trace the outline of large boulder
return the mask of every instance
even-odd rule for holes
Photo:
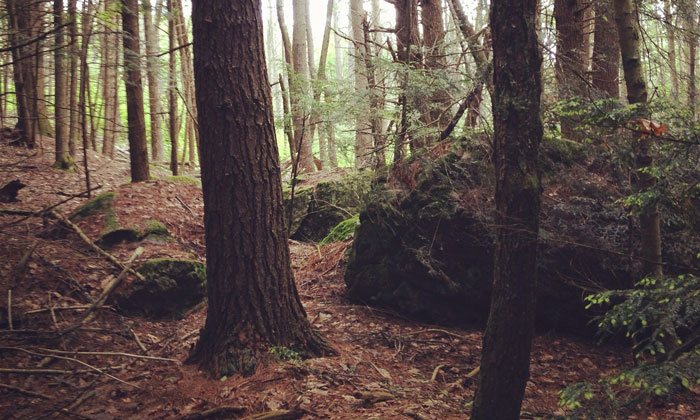
[[[148,259],[136,270],[145,277],[145,281],[136,280],[128,286],[126,290],[117,297],[117,302],[120,312],[129,315],[137,315],[154,319],[179,318],[186,312],[201,303],[206,297],[206,268],[201,262],[192,260],[181,260],[169,258]]]
[[[390,306],[419,319],[450,324],[484,323],[488,315],[493,271],[493,171],[488,161],[470,153],[465,145],[452,144],[452,150],[438,158],[428,155],[418,156],[391,171],[388,182],[375,185],[371,200],[362,212],[346,268],[345,279],[351,296],[364,302]],[[537,319],[539,326],[582,333],[592,331],[587,325],[592,314],[585,312],[583,298],[586,294],[603,289],[630,287],[641,274],[636,257],[628,258],[628,249],[638,243],[636,229],[629,230],[633,221],[616,201],[622,194],[616,180],[603,181],[598,174],[588,175],[587,167],[567,164],[556,154],[571,145],[545,144],[542,160],[547,165],[541,215]],[[683,247],[669,246],[664,256],[666,261],[699,268],[691,249],[697,249],[698,235],[693,235],[694,247],[686,241]],[[672,232],[666,231],[665,242],[675,244],[684,233],[683,228]],[[586,161],[585,156],[570,150],[575,156],[567,158]]]

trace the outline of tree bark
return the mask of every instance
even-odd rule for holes
[[[491,25],[493,41],[494,85],[493,103],[495,180],[496,231],[493,287],[489,317],[484,335],[480,375],[471,420],[519,420],[522,400],[529,375],[529,363],[531,343],[534,332],[535,296],[537,273],[537,244],[541,186],[537,155],[543,131],[540,117],[541,73],[541,57],[535,29],[537,0],[495,1],[491,3]]]
[[[362,0],[350,0],[350,13],[352,36],[354,43],[354,67],[355,89],[357,99],[357,103],[355,109],[356,114],[355,123],[355,168],[359,169],[372,167],[373,155],[372,126],[369,120],[369,116],[371,111],[370,107],[367,71],[365,59],[366,52],[364,44],[364,34],[362,26],[363,17],[365,13]]]
[[[179,125],[177,119],[177,98],[176,91],[177,87],[176,72],[176,61],[177,59],[175,50],[176,46],[175,23],[172,17],[174,11],[172,3],[173,0],[167,0],[167,8],[170,15],[168,21],[169,57],[168,88],[168,97],[169,133],[171,146],[170,167],[172,173],[175,177],[179,173],[178,160]]]
[[[302,97],[308,94],[310,88],[309,83],[309,74],[307,50],[306,11],[306,0],[293,0],[293,9],[294,22],[293,27],[293,60],[295,79],[290,86],[290,99],[293,117],[295,151],[298,156],[297,173],[313,172],[315,168],[312,150],[312,140],[309,136],[309,108],[303,104]]]
[[[629,104],[647,104],[647,91],[642,69],[640,53],[640,31],[638,26],[637,11],[631,0],[614,0],[615,18],[617,28]],[[643,264],[644,274],[660,277],[663,273],[662,266],[660,223],[658,206],[656,202],[648,203],[641,208],[639,217],[641,240],[641,248],[640,252]],[[653,167],[653,157],[651,152],[652,140],[651,136],[642,136],[638,130],[633,135],[634,172],[632,178],[632,188],[635,193],[642,193],[654,188],[656,184],[656,179],[650,171]]]
[[[284,72],[287,78],[287,87],[291,89],[293,78],[293,53],[287,27],[284,16],[283,0],[276,0],[277,19],[282,39],[286,66]],[[294,134],[293,127],[288,121],[291,117],[289,99],[290,92],[282,90],[282,95],[283,107],[285,114],[284,118],[285,124],[285,133],[287,134],[290,153],[290,159],[294,162],[297,154],[294,140]],[[281,87],[284,86],[280,78]],[[291,140],[288,138],[291,133]]]
[[[159,40],[158,32],[155,27],[159,19],[158,15],[155,16],[155,25],[152,16],[152,6],[150,0],[143,0],[144,18],[144,28],[146,47],[147,72],[150,112],[151,150],[152,161],[156,162],[161,161],[163,157],[162,118],[162,106],[160,96],[160,88],[159,73],[160,71],[159,58],[157,57]]]
[[[78,75],[79,69],[79,46],[78,39],[79,33],[77,21],[77,0],[68,0],[68,17],[70,25],[69,28],[71,39],[69,61],[70,75],[69,84],[69,106],[70,110],[69,137],[69,143],[70,151],[72,156],[77,156],[79,144],[77,140],[80,136],[80,117],[77,104],[78,103],[79,85]]]
[[[437,80],[437,86],[430,99],[427,112],[424,119],[429,125],[437,128],[441,133],[447,126],[452,118],[449,109],[452,103],[446,83],[441,85],[440,81],[445,81],[447,64],[444,45],[445,37],[442,2],[441,0],[421,0],[421,19],[423,30],[423,44],[425,48],[425,66],[431,73],[433,78]]]
[[[54,59],[55,77],[55,112],[54,116],[55,120],[55,162],[53,166],[60,169],[67,170],[73,168],[73,158],[70,154],[67,133],[68,103],[66,93],[67,77],[66,79],[65,50],[64,42],[65,44],[64,28],[60,28],[64,23],[64,9],[63,0],[54,0],[54,25],[57,29],[54,36],[55,42],[55,55]]]
[[[574,97],[583,97],[586,91],[586,70],[584,62],[585,50],[584,33],[584,17],[586,7],[583,0],[554,0],[554,15],[556,22],[556,43],[557,53],[555,65],[555,74],[557,83],[558,97],[560,101],[568,100]],[[572,117],[560,116],[561,133],[564,137],[570,139],[577,139],[580,135],[574,130],[579,123],[578,118]]]
[[[132,182],[141,182],[149,180],[150,176],[144,114],[143,93],[140,57],[138,7],[138,0],[122,0],[122,18],[125,78],[127,109],[128,135],[130,158],[131,178]]]
[[[236,373],[250,374],[269,357],[270,346],[283,346],[307,356],[329,354],[333,350],[312,330],[298,296],[292,273],[285,226],[277,147],[271,109],[271,95],[265,64],[260,1],[209,0],[193,2],[193,23],[197,104],[201,112],[203,137],[208,140],[202,144],[202,171],[207,249],[208,306],[206,322],[190,360],[214,377]]]
[[[614,17],[614,12],[612,0],[599,0],[594,4],[595,16],[594,44],[593,48],[592,65],[592,75],[591,80],[593,88],[597,91],[598,95],[607,98],[619,98],[619,76],[620,54],[617,32]]]
[[[199,133],[197,117],[198,113],[196,106],[192,58],[192,54],[189,47],[179,48],[180,55],[181,75],[185,108],[185,130],[186,134],[185,139],[185,146],[189,148],[189,161],[193,166],[195,162],[195,150],[199,148]],[[175,31],[177,38],[178,44],[183,46],[189,43],[188,38],[181,0],[173,0],[173,6],[176,13],[172,16],[175,20]]]
[[[671,0],[664,0],[664,13],[666,34],[668,45],[668,60],[671,82],[671,97],[678,97],[679,87],[676,60],[675,29],[673,25],[673,20],[676,14],[672,14],[670,8],[671,4]]]

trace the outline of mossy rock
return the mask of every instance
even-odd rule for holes
[[[376,184],[365,207],[360,214],[345,273],[349,296],[362,302],[392,307],[415,318],[431,322],[450,324],[485,323],[488,316],[492,281],[495,230],[493,197],[494,193],[493,170],[488,160],[473,162],[473,154],[456,150],[437,158],[417,156],[402,166],[394,167],[393,185]],[[641,265],[637,259],[630,261],[620,253],[627,253],[630,239],[634,245],[640,241],[636,231],[630,232],[628,217],[623,207],[615,202],[621,195],[619,185],[601,183],[599,175],[579,176],[576,182],[570,182],[572,162],[581,158],[576,147],[566,143],[555,160],[559,160],[546,181],[553,192],[566,181],[567,196],[554,199],[543,198],[540,216],[537,323],[540,328],[553,329],[588,335],[596,330],[589,322],[594,314],[586,311],[583,297],[592,290],[628,288],[632,286],[633,280],[641,278]],[[690,251],[700,249],[700,236],[695,232],[664,229],[664,261],[669,263],[668,269],[688,267],[693,270],[700,270],[700,262]],[[398,187],[396,173],[405,175]]]
[[[329,243],[346,241],[352,238],[354,234],[356,227],[359,226],[359,213],[351,218],[343,221],[336,225],[326,237],[321,241],[320,246],[323,246]]]
[[[293,202],[291,198],[291,188],[287,187],[283,189],[283,195],[286,219],[289,224],[289,237],[293,236],[297,231],[309,211],[310,205],[313,199],[313,187],[300,187],[295,188]],[[291,223],[288,222],[291,218]]]
[[[101,236],[95,241],[97,245],[104,247],[110,247],[123,242],[138,242],[141,238],[141,234],[139,230],[135,228],[117,228],[112,230],[111,230]]]
[[[147,223],[141,236],[140,239],[155,243],[166,243],[171,240],[169,231],[167,227],[161,222],[155,219],[150,219]]]
[[[179,318],[190,309],[201,303],[206,298],[206,270],[204,264],[198,261],[167,258],[149,259],[136,270],[144,276],[145,282],[137,280],[129,286],[128,291],[118,297],[117,301],[120,312],[129,315],[136,315],[154,319],[166,319]]]
[[[113,202],[116,197],[116,192],[110,191],[100,194],[88,201],[72,213],[69,218],[72,220],[102,213],[106,214],[109,213],[113,214],[113,210],[112,206]]]
[[[345,177],[339,180],[317,183],[312,190],[312,196],[306,214],[299,223],[297,228],[290,231],[290,237],[296,240],[319,242],[328,235],[332,229],[340,223],[358,213],[366,201],[366,197],[370,190],[374,175],[371,171],[363,171]]]
[[[170,181],[175,182],[188,184],[193,185],[200,187],[202,185],[200,180],[187,176],[180,175],[176,176],[169,176],[165,178],[166,181]]]

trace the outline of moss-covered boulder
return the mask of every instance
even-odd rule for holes
[[[451,324],[484,323],[488,315],[493,271],[494,208],[493,203],[493,171],[487,159],[480,159],[464,146],[458,144],[439,158],[417,155],[392,171],[389,184],[377,184],[368,204],[362,212],[346,268],[345,279],[350,296],[363,302],[389,306],[420,319]],[[641,275],[640,265],[635,255],[638,238],[623,207],[615,201],[625,193],[616,180],[602,180],[599,174],[588,175],[585,155],[573,153],[567,157],[547,155],[552,173],[545,181],[540,222],[540,248],[537,317],[539,326],[587,334],[595,328],[587,325],[592,315],[586,312],[583,297],[590,292],[610,288],[629,288]],[[700,249],[700,235],[665,228],[664,260],[670,263],[669,272],[675,267],[700,267],[691,250]],[[582,160],[565,162],[557,160],[566,158]],[[631,245],[632,258],[627,258]]]
[[[126,291],[118,296],[117,301],[120,312],[129,315],[137,315],[155,319],[172,318],[179,318],[188,310],[201,303],[206,298],[206,272],[205,267],[201,262],[192,260],[182,260],[167,258],[149,259],[136,270],[144,276],[145,282],[137,280],[129,285]]]
[[[320,247],[330,243],[335,242],[339,242],[346,241],[353,238],[355,230],[359,224],[359,214],[357,214],[352,217],[348,219],[341,222],[333,228],[325,238],[320,242]]]
[[[360,172],[351,173],[339,179],[324,180],[323,178],[311,185],[307,182],[295,189],[293,206],[289,199],[289,192],[285,189],[285,205],[288,217],[291,215],[290,237],[296,240],[319,242],[328,235],[332,229],[345,220],[353,217],[363,207],[374,176],[369,170]]]

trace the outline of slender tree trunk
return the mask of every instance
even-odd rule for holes
[[[205,211],[205,230],[207,245],[207,288],[209,297],[207,319],[199,340],[189,360],[196,363],[212,376],[219,377],[236,373],[250,374],[268,358],[270,346],[282,346],[306,355],[322,355],[332,353],[332,349],[313,331],[300,302],[294,281],[287,242],[277,148],[273,123],[271,96],[264,56],[260,1],[208,0],[193,2],[194,39],[197,103],[202,115],[202,132],[207,141],[202,143],[202,176]]]
[[[297,173],[313,172],[315,168],[312,150],[312,140],[309,136],[309,109],[303,105],[302,97],[310,91],[307,49],[306,12],[305,0],[293,0],[294,23],[293,30],[293,61],[295,77],[295,81],[290,87],[290,98],[293,116],[295,150],[298,156],[298,166]]]
[[[144,114],[143,93],[140,57],[138,8],[138,0],[122,0],[122,18],[125,78],[127,109],[128,133],[132,182],[141,182],[149,180],[150,176]]]
[[[297,155],[294,140],[294,129],[292,124],[288,121],[291,117],[290,110],[290,102],[291,89],[293,81],[293,53],[287,27],[284,16],[283,0],[276,0],[277,19],[282,39],[286,66],[285,69],[285,74],[287,78],[287,87],[290,89],[286,92],[282,91],[283,108],[285,113],[284,119],[285,123],[285,133],[287,134],[290,153],[290,158],[294,165],[296,160]],[[283,87],[282,79],[280,79],[280,86]],[[291,133],[292,140],[288,139]]]
[[[442,15],[443,9],[441,0],[421,0],[421,19],[423,30],[423,44],[426,50],[425,59],[426,68],[432,73],[434,79],[444,82],[447,78],[445,72],[447,65],[444,46],[445,36],[444,25]],[[452,118],[448,108],[453,104],[445,83],[443,87],[438,81],[437,87],[431,96],[428,110],[424,118],[429,125],[435,127],[441,132],[446,128]]]
[[[496,224],[494,279],[489,317],[483,341],[480,373],[471,420],[519,420],[522,400],[529,375],[529,363],[535,316],[535,295],[537,275],[537,243],[539,220],[541,183],[537,156],[543,130],[540,118],[541,74],[541,59],[535,28],[537,0],[495,1],[491,3],[491,27],[493,40],[494,90],[493,102],[494,146]]]
[[[330,34],[334,8],[334,0],[328,0],[327,6],[326,21],[322,43],[317,76],[318,81],[323,85],[319,88],[317,102],[322,92],[326,101],[329,95],[329,90],[327,83],[326,64],[330,41]],[[329,117],[324,122],[325,130],[328,137],[324,138],[319,131],[319,156],[323,168],[327,168],[330,163],[328,155],[328,145],[330,134],[333,130],[333,123]]]
[[[671,96],[677,99],[679,91],[679,87],[676,60],[675,29],[673,23],[674,16],[676,15],[671,13],[671,0],[664,0],[664,12],[666,33],[668,45],[668,62],[670,71],[671,85]]]
[[[381,94],[377,86],[376,80],[375,67],[372,60],[374,55],[372,45],[373,41],[370,35],[369,28],[369,23],[366,18],[362,21],[363,29],[363,39],[364,49],[365,71],[368,84],[369,106],[369,118],[371,134],[373,139],[374,155],[373,163],[375,169],[380,169],[386,165],[385,147],[385,137],[383,131],[383,127],[381,113],[383,106],[381,103]]]
[[[179,172],[178,167],[178,145],[179,133],[177,117],[177,96],[176,91],[177,87],[176,72],[176,53],[173,51],[176,46],[175,26],[173,16],[172,0],[167,0],[167,6],[169,14],[168,24],[169,54],[168,92],[169,122],[169,131],[171,147],[170,166],[172,174],[176,176]]]
[[[195,157],[195,149],[199,149],[199,134],[197,118],[198,114],[195,101],[194,80],[192,64],[192,55],[189,47],[184,47],[179,49],[180,53],[181,75],[186,115],[186,143],[189,147],[189,162],[194,165]],[[189,43],[181,0],[174,0],[173,6],[177,9],[174,15],[176,23],[175,28],[178,42],[181,47]]]
[[[338,81],[343,80],[342,51],[340,36],[336,33],[334,33],[334,67],[335,73],[334,78]],[[338,168],[337,151],[334,126],[331,122],[328,129],[329,133],[328,144],[328,157],[331,168]],[[334,13],[334,27],[337,32],[340,28],[338,21],[338,8],[335,8]],[[326,95],[326,101],[332,101],[332,95]]]
[[[696,56],[698,40],[697,27],[696,21],[697,17],[696,8],[691,5],[683,14],[684,20],[685,38],[688,51],[688,95],[687,97],[688,105],[693,121],[695,121],[696,107],[695,103],[696,99],[696,82],[695,78],[696,64]]]
[[[66,170],[71,169],[73,165],[73,159],[70,152],[67,135],[68,102],[66,95],[66,87],[67,83],[66,72],[64,42],[65,44],[64,28],[56,30],[54,38],[55,40],[55,56],[54,60],[55,74],[55,140],[56,144],[55,151],[55,160],[54,167]],[[54,0],[54,24],[57,29],[64,24],[64,9],[63,0]]]
[[[355,45],[354,52],[354,59],[355,90],[357,96],[355,130],[355,167],[359,169],[372,167],[373,163],[372,150],[373,152],[372,126],[369,120],[369,116],[371,111],[370,105],[366,63],[365,58],[366,52],[364,44],[364,34],[362,26],[362,20],[364,12],[362,5],[362,0],[350,0],[350,13],[352,28],[352,36]]]
[[[601,96],[609,98],[619,98],[619,76],[620,54],[617,32],[614,17],[614,12],[612,0],[600,0],[594,4],[595,12],[595,24],[594,41],[592,61],[592,86]]]
[[[411,123],[409,119],[413,108],[407,96],[408,92],[408,74],[411,69],[420,67],[421,58],[419,52],[420,40],[418,31],[417,6],[417,0],[399,0],[394,3],[396,14],[396,24],[397,58],[404,66],[402,77],[399,99],[401,110],[401,116],[395,145],[393,162],[397,163],[404,159],[405,151],[405,144],[409,142],[412,151],[419,149],[423,146],[420,141],[421,139],[415,136],[409,131]]]
[[[69,133],[69,141],[70,151],[72,156],[77,156],[79,143],[78,144],[80,123],[80,117],[77,106],[78,98],[78,83],[79,61],[79,45],[78,38],[79,34],[77,20],[77,0],[68,0],[68,11],[69,29],[71,36],[71,42],[69,58],[69,78],[70,76],[68,93],[70,114]]]
[[[647,104],[647,91],[642,69],[640,53],[640,44],[641,40],[637,17],[637,11],[631,0],[614,0],[615,16],[618,32],[623,67],[627,89],[627,96],[630,104]],[[662,266],[660,223],[659,211],[657,203],[648,203],[641,209],[639,217],[641,240],[641,255],[643,263],[644,274],[660,277],[663,273]],[[654,188],[656,180],[651,170],[654,164],[651,150],[652,142],[652,136],[641,136],[637,130],[633,138],[634,170],[632,181],[632,186],[635,193],[643,193]]]
[[[163,157],[162,116],[162,106],[160,96],[160,83],[159,79],[160,65],[160,59],[157,57],[159,40],[158,32],[155,27],[152,15],[152,8],[150,0],[143,0],[144,18],[144,29],[146,43],[148,88],[149,94],[150,116],[151,142],[151,155],[154,162],[162,161]],[[155,15],[155,25],[159,20],[159,16]]]

